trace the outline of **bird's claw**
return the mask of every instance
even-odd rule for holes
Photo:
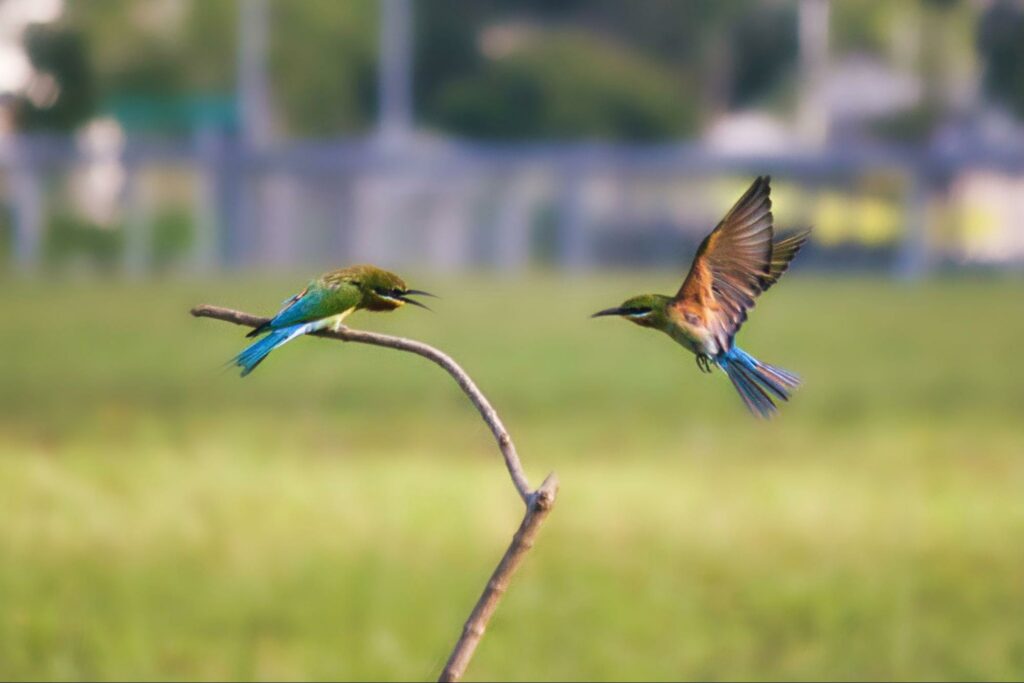
[[[696,359],[697,364],[700,370],[705,373],[712,373],[711,360],[709,356],[705,354],[697,354]]]

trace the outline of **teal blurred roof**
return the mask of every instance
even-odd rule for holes
[[[236,102],[233,95],[195,95],[185,96],[163,95],[159,96],[145,95],[118,95],[107,100],[102,108],[105,114],[115,117],[127,131],[166,132],[188,130],[207,127],[234,127],[238,119]]]

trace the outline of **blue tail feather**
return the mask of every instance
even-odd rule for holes
[[[272,331],[264,337],[256,341],[244,349],[232,359],[231,364],[242,368],[241,377],[246,376],[262,362],[270,352],[294,338],[306,332],[307,325],[295,325]]]
[[[785,370],[760,362],[738,347],[734,347],[728,351],[720,354],[715,359],[717,364],[728,376],[749,410],[756,415],[763,418],[769,418],[777,412],[777,407],[773,397],[786,402],[791,395],[791,391],[800,385],[800,379],[795,375]]]
[[[769,418],[777,411],[776,407],[770,396],[765,392],[751,376],[747,370],[741,367],[735,366],[726,372],[749,410],[756,415],[763,418]]]

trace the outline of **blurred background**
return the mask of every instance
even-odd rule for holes
[[[555,469],[564,484],[558,506],[479,648],[471,679],[1018,679],[1024,676],[1024,375],[1019,358],[1024,329],[1024,3],[1019,0],[498,1],[412,0],[0,0],[0,632],[0,677],[11,679],[417,679],[435,676],[522,513],[487,430],[451,381],[423,360],[379,349],[302,339],[281,350],[244,382],[218,368],[243,346],[243,330],[186,316],[201,301],[266,314],[320,271],[365,260],[403,273],[412,286],[441,294],[435,310],[351,318],[351,325],[420,338],[449,352],[480,382],[512,432],[534,485]],[[815,230],[784,284],[762,300],[738,340],[756,356],[801,373],[806,385],[770,425],[751,419],[724,376],[701,376],[684,350],[632,326],[586,316],[642,291],[675,292],[699,241],[753,179],[771,173],[776,226]]]

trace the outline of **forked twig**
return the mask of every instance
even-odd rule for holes
[[[460,681],[490,620],[507,588],[510,579],[533,545],[541,526],[555,502],[559,485],[557,476],[552,472],[532,495],[525,515],[509,547],[492,575],[464,627],[461,635],[438,681]]]
[[[559,483],[556,475],[552,472],[537,490],[531,490],[512,440],[495,410],[467,373],[446,354],[424,343],[403,338],[341,327],[337,330],[325,330],[312,333],[317,336],[384,347],[413,353],[432,361],[449,373],[474,405],[494,435],[515,488],[526,505],[525,515],[506,552],[488,582],[482,594],[466,622],[439,680],[444,681],[457,681],[461,679],[490,620],[508,586],[510,579],[525,557],[556,500]],[[190,310],[193,316],[211,318],[249,327],[258,327],[269,319],[222,307],[199,305]]]

